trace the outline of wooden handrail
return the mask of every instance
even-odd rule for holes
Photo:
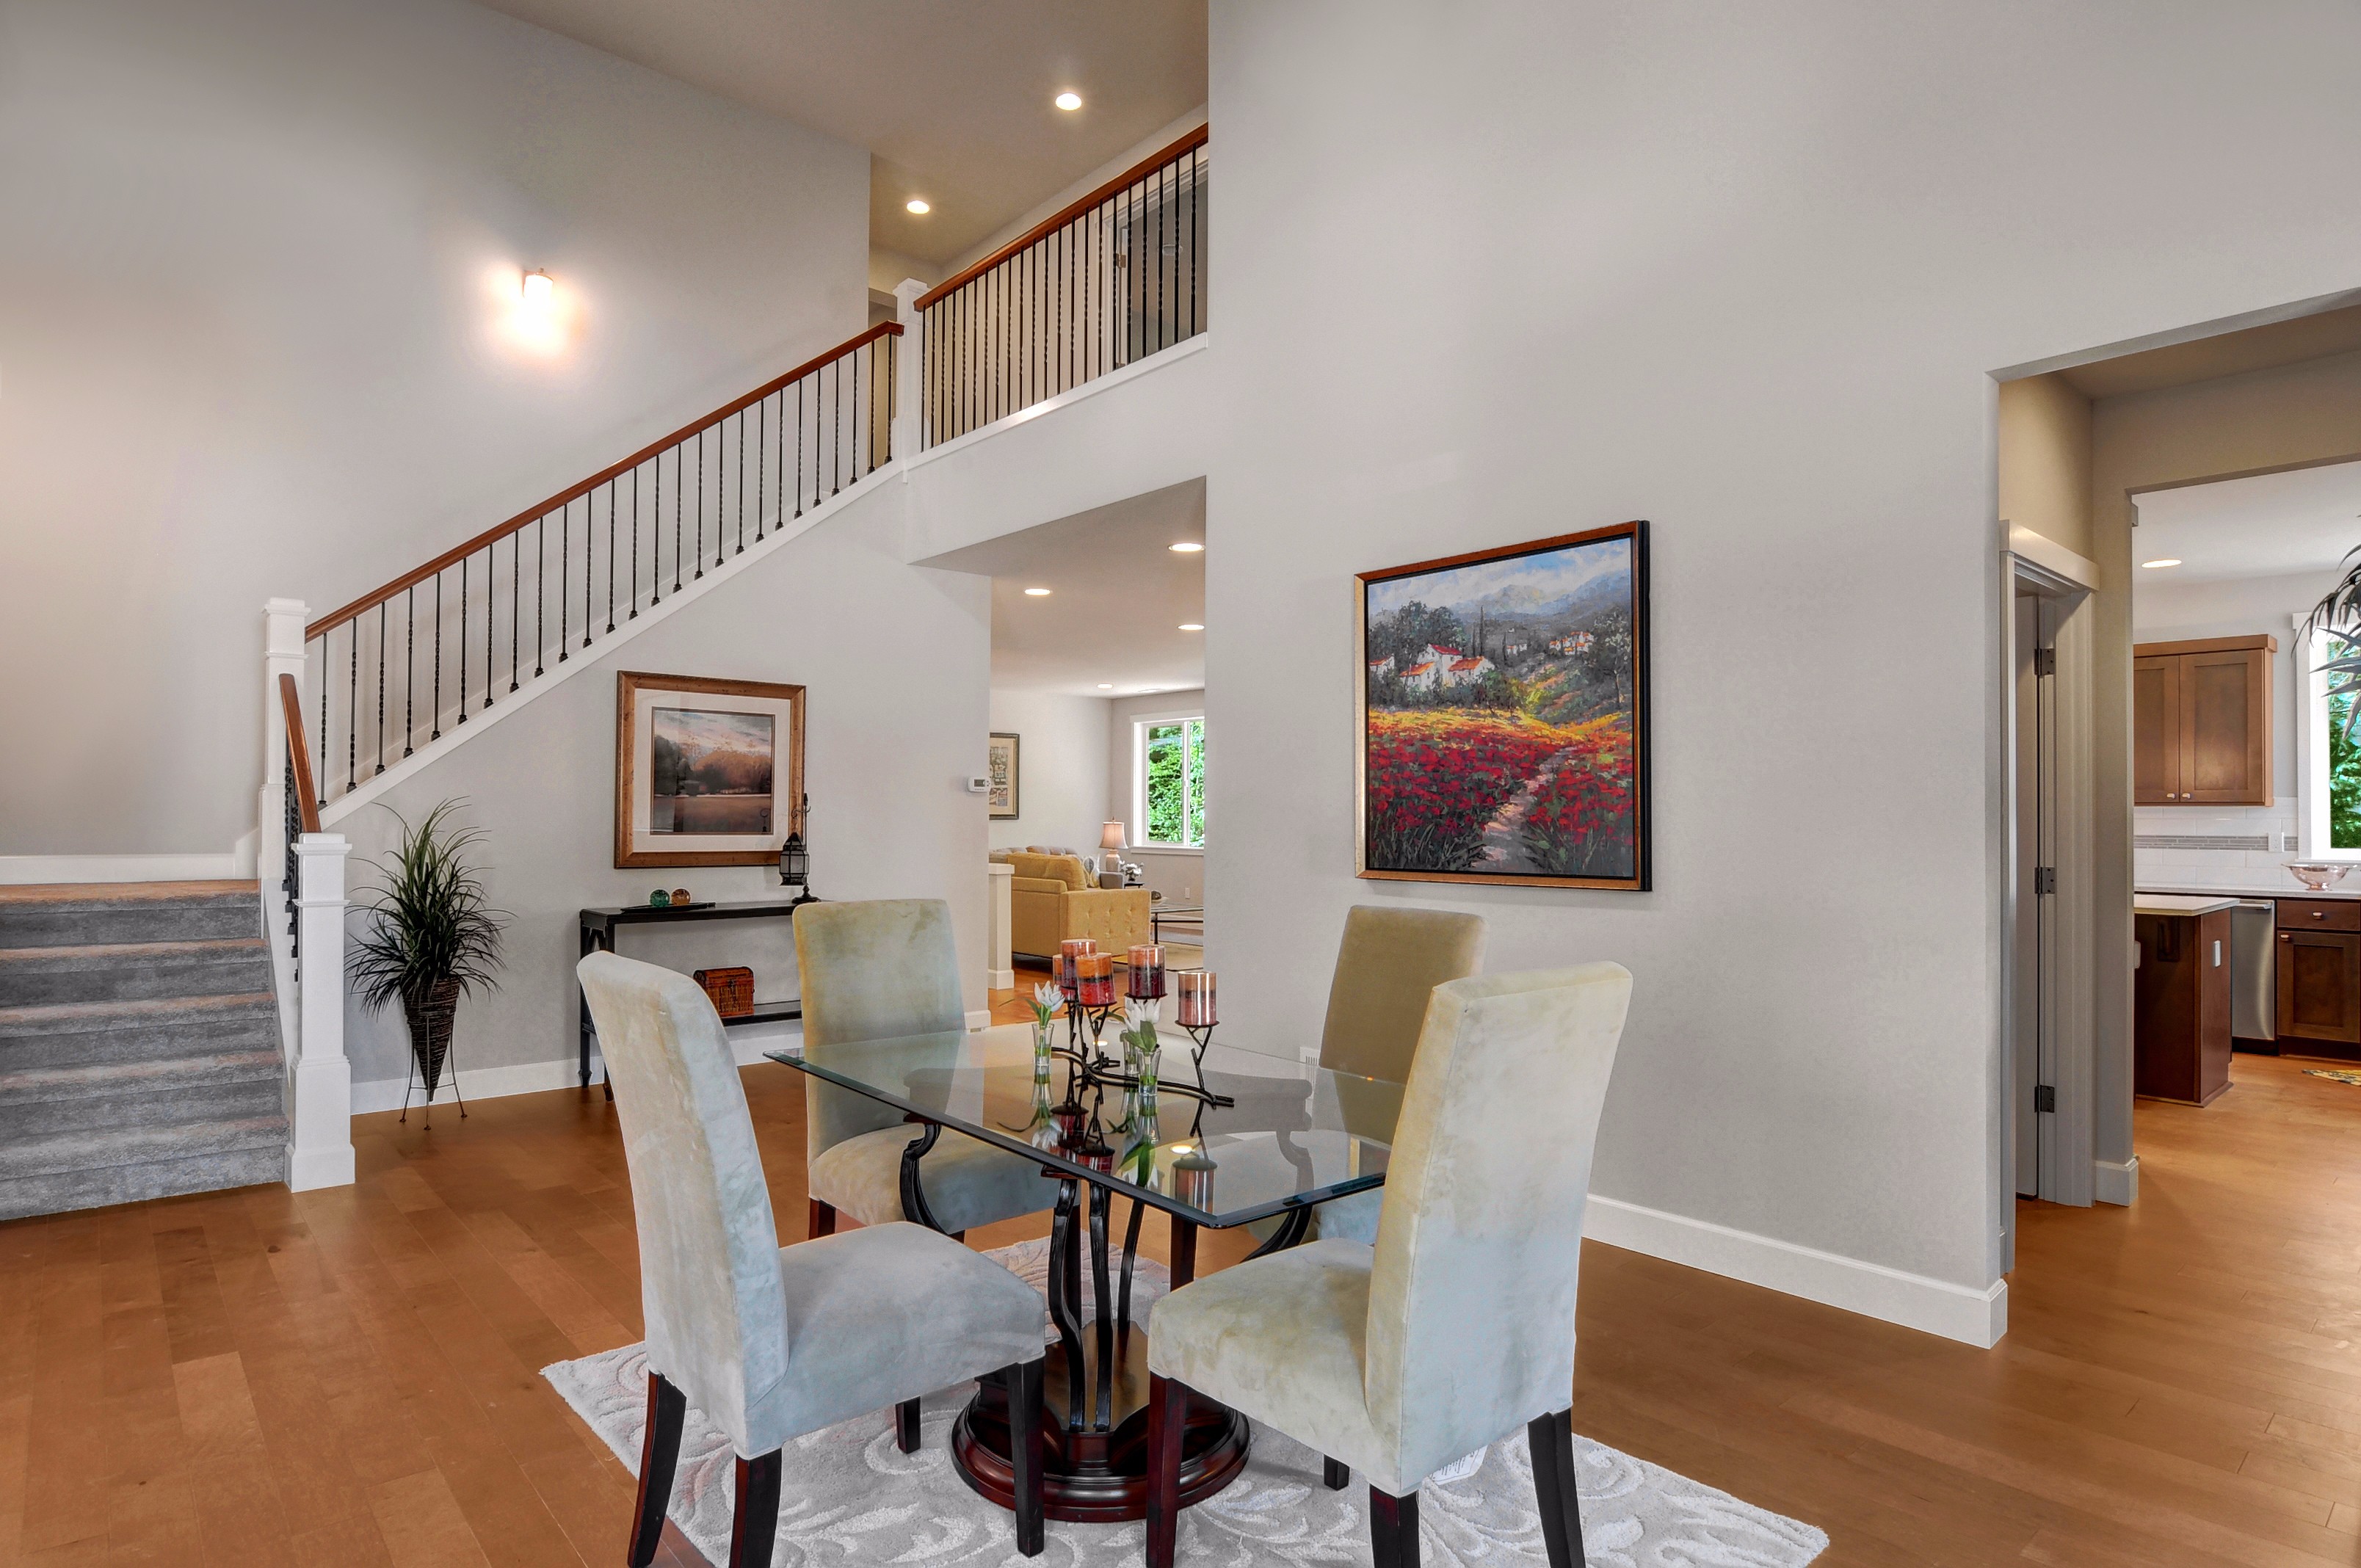
[[[1034,244],[1172,161],[1207,144],[1210,126],[1201,126],[1044,220],[1027,232],[917,299],[916,309],[925,310]]]
[[[300,696],[294,675],[281,672],[279,681],[290,761],[293,770],[302,830],[308,834],[322,832],[317,796],[302,728]]]
[[[883,336],[900,336],[905,330],[898,322],[882,323],[642,448],[637,452],[315,621],[306,627],[306,641],[320,637],[396,594],[428,579],[455,564],[622,475],[700,431],[744,409]]]

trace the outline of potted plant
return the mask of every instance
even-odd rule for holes
[[[350,968],[362,1002],[374,1010],[399,1000],[404,1012],[414,1058],[431,1105],[448,1056],[457,1000],[464,992],[489,989],[501,964],[501,939],[509,916],[488,906],[481,882],[465,856],[484,837],[480,829],[453,826],[445,821],[460,802],[439,803],[414,829],[396,814],[403,830],[391,863],[379,863],[381,883],[368,909],[376,917],[356,943]]]

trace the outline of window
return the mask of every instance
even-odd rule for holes
[[[1141,844],[1155,847],[1202,849],[1204,841],[1205,805],[1204,720],[1201,715],[1154,716],[1136,722],[1137,790],[1135,818],[1142,827]]]
[[[2361,654],[2361,645],[2329,632],[2299,636],[2295,652],[2297,678],[2305,696],[2299,766],[2299,802],[2303,853],[2310,858],[2335,861],[2361,860],[2361,723],[2351,723],[2354,696],[2329,694],[2330,676],[2319,668],[2329,661]]]

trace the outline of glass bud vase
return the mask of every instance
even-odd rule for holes
[[[1049,1080],[1052,1058],[1052,1032],[1050,1024],[1038,1020],[1033,1026],[1033,1080],[1038,1085]]]
[[[1160,1050],[1151,1047],[1139,1052],[1137,1073],[1139,1104],[1143,1115],[1151,1120],[1156,1116],[1160,1065]]]

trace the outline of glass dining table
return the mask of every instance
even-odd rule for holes
[[[946,1128],[1040,1162],[1052,1221],[1047,1302],[1056,1335],[1045,1369],[1046,1513],[1054,1519],[1100,1521],[1142,1519],[1146,1512],[1147,1331],[1133,1321],[1133,1287],[1143,1215],[1155,1208],[1170,1218],[1170,1285],[1177,1288],[1193,1278],[1198,1232],[1278,1220],[1257,1255],[1301,1242],[1317,1204],[1382,1185],[1402,1086],[1215,1043],[1200,1052],[1178,1037],[1161,1052],[1160,1081],[1144,1086],[1118,1056],[1112,1026],[1103,1047],[1090,1029],[1060,1021],[1061,1042],[1043,1070],[1027,1032],[943,1033],[767,1052],[818,1081],[896,1108],[915,1125],[899,1168],[904,1214],[930,1226],[921,1159]],[[955,1421],[950,1446],[955,1467],[975,1491],[1006,1508],[1014,1504],[1009,1413],[1004,1390],[987,1380]],[[1184,1431],[1181,1500],[1187,1506],[1220,1492],[1244,1467],[1250,1431],[1243,1415],[1193,1395]]]

